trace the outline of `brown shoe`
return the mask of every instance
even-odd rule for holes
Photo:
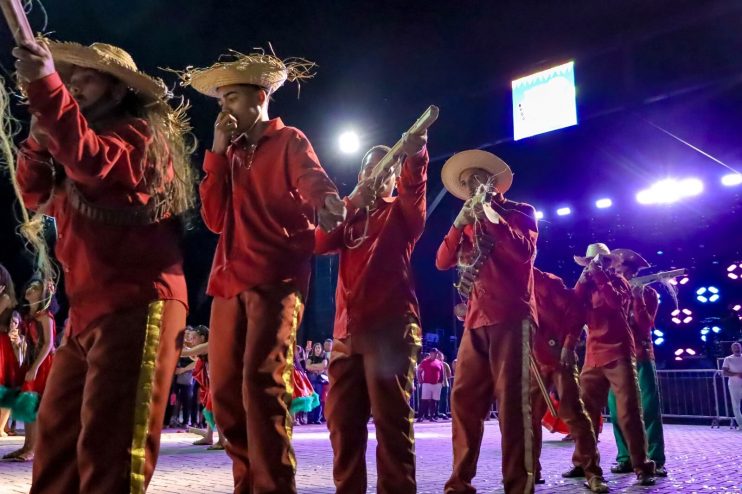
[[[604,479],[600,476],[592,476],[590,480],[584,483],[584,486],[588,488],[591,492],[598,493],[605,493],[609,492],[609,488]]]

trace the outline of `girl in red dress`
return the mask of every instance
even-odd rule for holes
[[[0,264],[0,437],[7,436],[5,428],[10,416],[10,406],[13,390],[19,386],[20,364],[16,345],[13,344],[12,339],[18,340],[18,330],[20,322],[20,316],[14,310],[17,304],[13,282],[8,271]]]
[[[53,305],[54,285],[50,282],[44,280],[38,275],[34,275],[25,288],[24,295],[28,308],[28,313],[23,320],[23,334],[26,350],[21,372],[24,376],[23,382],[11,408],[13,417],[25,423],[25,438],[23,446],[18,450],[4,456],[3,459],[22,462],[33,461],[37,410],[52,365],[54,349],[55,323],[51,307]]]

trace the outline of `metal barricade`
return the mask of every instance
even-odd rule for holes
[[[723,421],[728,421],[731,428],[730,405],[726,383],[721,371],[713,369],[699,369],[695,370],[658,370],[657,375],[661,398],[663,417],[685,419],[711,419],[711,427],[719,427]]]

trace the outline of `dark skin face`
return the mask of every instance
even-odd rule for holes
[[[380,149],[379,149],[366,156],[362,164],[362,169],[358,176],[359,182],[369,178],[372,170],[381,159],[385,156],[386,152]],[[390,175],[384,182],[377,195],[377,197],[391,197],[395,188],[396,180],[396,175]]]
[[[264,107],[267,101],[268,96],[265,90],[254,86],[244,85],[228,85],[217,89],[219,96],[219,105],[222,112],[230,113],[237,121],[236,129],[234,131],[235,136],[248,131],[256,121],[260,119],[265,111]]]

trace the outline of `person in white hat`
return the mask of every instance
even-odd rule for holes
[[[457,357],[458,361],[451,399],[453,426],[453,471],[445,487],[446,494],[474,492],[473,482],[482,438],[483,422],[490,412],[493,390],[497,401],[502,433],[502,468],[505,493],[534,493],[534,450],[530,401],[530,341],[537,316],[534,295],[533,266],[538,235],[534,207],[505,199],[504,194],[512,184],[512,172],[506,163],[491,153],[479,150],[470,150],[455,154],[445,163],[442,172],[442,180],[448,191],[466,202],[438,250],[435,266],[443,270],[457,267],[468,287],[464,331]]]
[[[648,285],[637,284],[632,286],[631,295],[630,325],[634,339],[638,379],[641,396],[643,417],[648,443],[648,457],[656,463],[655,475],[663,477],[667,477],[666,460],[659,388],[657,380],[652,331],[655,327],[655,320],[659,304],[658,292]],[[650,267],[649,263],[635,251],[628,249],[614,249],[610,252],[615,256],[614,270],[629,281],[636,277],[640,270]],[[611,467],[612,473],[629,473],[633,471],[626,442],[620,428],[613,427],[617,448],[616,464]],[[615,394],[609,393],[608,406],[612,423],[617,423],[618,412]]]
[[[340,225],[345,216],[345,205],[321,165],[307,137],[298,129],[284,125],[280,118],[268,118],[269,97],[286,82],[310,78],[311,63],[301,60],[282,60],[264,53],[240,54],[203,69],[187,69],[181,76],[185,84],[218,101],[221,109],[215,124],[213,145],[204,158],[205,177],[200,186],[203,218],[208,228],[219,236],[207,290],[212,297],[209,356],[214,415],[226,438],[226,449],[233,462],[235,493],[296,493],[295,476],[296,461],[291,444],[292,419],[291,415],[293,354],[308,288],[312,254],[315,244],[315,224],[329,231]]]
[[[629,322],[629,314],[631,306],[631,290],[627,280],[612,270],[617,257],[604,243],[589,244],[585,256],[574,256],[575,263],[585,268],[575,287],[576,294],[586,306],[588,332],[585,361],[580,377],[581,396],[596,431],[602,410],[607,404],[609,390],[614,391],[618,413],[618,423],[613,427],[619,427],[627,442],[631,462],[640,485],[653,485],[655,464],[647,456],[647,441],[643,422],[636,369],[636,352]],[[562,475],[568,478],[584,476],[585,472],[579,465]]]
[[[56,256],[64,273],[66,294],[70,304],[69,326],[50,373],[38,415],[38,434],[31,493],[119,492],[144,493],[155,467],[162,425],[172,377],[179,354],[187,310],[187,291],[183,272],[181,215],[195,204],[187,121],[183,110],[169,105],[165,83],[138,70],[131,56],[120,48],[99,42],[88,46],[44,40],[29,42],[13,50],[18,75],[32,116],[30,136],[21,146],[18,161],[18,181],[26,206],[57,218]]]

